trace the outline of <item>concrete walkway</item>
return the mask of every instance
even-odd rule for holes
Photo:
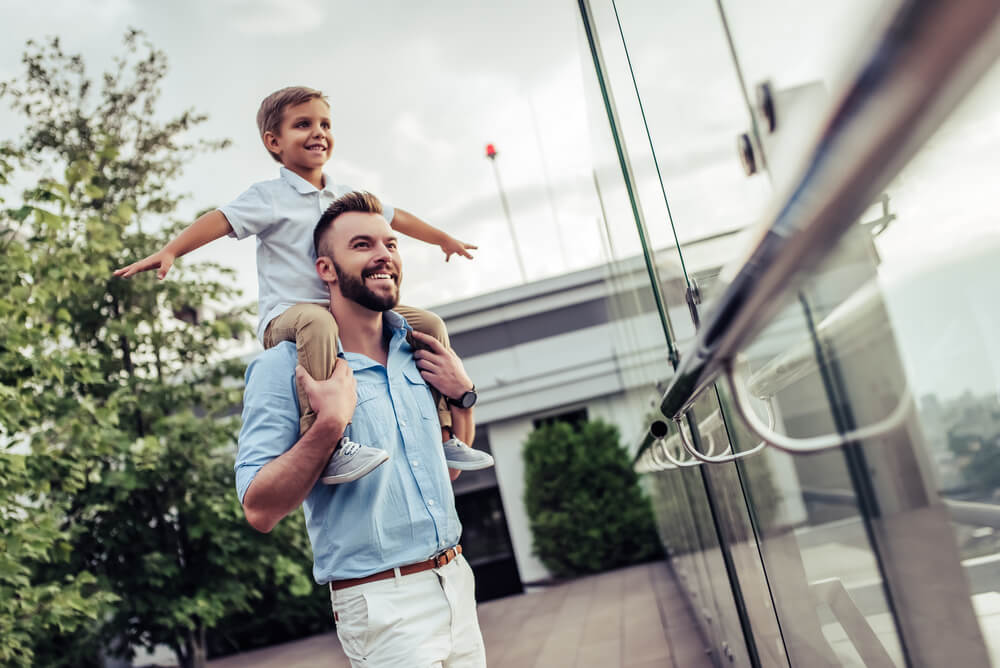
[[[479,614],[490,668],[698,668],[711,666],[699,633],[676,583],[664,563],[657,562],[579,579],[540,591],[479,604]],[[341,650],[335,634],[330,633],[287,644],[209,662],[210,668],[349,668],[349,663]]]

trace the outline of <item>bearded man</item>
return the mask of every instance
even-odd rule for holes
[[[368,193],[350,192],[333,202],[315,227],[316,271],[330,291],[330,310],[340,327],[340,358],[330,379],[315,381],[296,365],[296,345],[286,341],[262,353],[248,368],[236,471],[236,487],[249,523],[264,533],[302,504],[312,547],[316,582],[329,586],[338,635],[353,666],[482,668],[487,664],[476,612],[473,575],[458,543],[461,531],[441,444],[441,428],[428,383],[454,401],[452,433],[464,443],[473,443],[475,428],[472,408],[457,400],[474,387],[457,355],[432,337],[413,331],[404,318],[392,310],[398,303],[402,266],[396,239],[377,198]],[[388,462],[350,484],[330,486],[317,483],[334,449],[345,435],[355,442],[376,443],[390,454]],[[296,381],[302,385],[318,417],[310,430],[300,438]],[[412,339],[427,349],[413,350]]]

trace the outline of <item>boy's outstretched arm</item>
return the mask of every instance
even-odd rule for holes
[[[161,250],[143,259],[115,271],[114,276],[125,278],[144,271],[158,268],[157,277],[163,280],[176,258],[181,256],[232,232],[232,228],[224,214],[217,209],[203,215],[179,234],[176,238],[167,243]]]
[[[478,246],[459,241],[441,230],[427,223],[411,213],[397,207],[394,211],[394,218],[389,222],[393,229],[405,235],[427,243],[439,246],[445,254],[447,262],[452,254],[457,254],[470,259],[474,259],[469,250],[476,250]]]

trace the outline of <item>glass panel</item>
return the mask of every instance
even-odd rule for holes
[[[741,477],[734,464],[704,464],[701,468],[706,477],[716,514],[716,521],[727,547],[724,554],[716,541],[707,553],[714,587],[723,590],[730,586],[724,560],[729,559],[738,580],[740,600],[753,631],[755,652],[762,666],[788,666],[758,547],[748,512],[747,503],[741,484]],[[696,430],[701,452],[714,456],[723,455],[730,441],[717,397],[711,392],[706,392],[696,402],[690,414],[698,424]],[[723,650],[732,653],[735,665],[748,665],[750,661],[744,643],[733,643],[743,635],[736,605],[720,612],[719,622],[724,640],[728,641]],[[758,483],[762,488],[767,481],[754,468]]]
[[[769,446],[740,466],[757,529],[761,551],[791,665],[904,665],[902,652],[884,591],[877,553],[869,540],[864,513],[852,491],[854,472],[842,449],[811,455],[788,455]],[[815,311],[793,301],[744,353],[746,390],[759,401],[759,415],[764,421],[769,411],[778,432],[801,438],[836,432],[838,420],[830,404],[827,368],[817,363],[813,334]],[[828,289],[839,288],[850,292],[849,275],[843,263],[823,276]],[[760,441],[749,434],[739,418],[729,422],[739,450],[747,450]],[[733,398],[722,393],[729,414]]]
[[[682,290],[696,282],[705,300],[714,295],[720,266],[743,247],[738,232],[755,221],[770,194],[770,183],[762,176],[746,178],[737,149],[737,138],[750,131],[749,114],[717,8],[709,3],[649,3],[636,0],[619,0],[613,3],[595,3],[594,11],[623,126],[622,134],[629,151],[651,238],[662,267],[672,263],[673,271],[661,270],[662,281],[673,275],[685,281],[665,294],[679,349],[688,346],[695,330]],[[674,548],[674,563],[688,584],[705,629],[718,653],[739,665],[751,664],[729,577],[737,577],[738,594],[753,631],[757,658],[765,666],[786,666],[787,661],[745,499],[740,473],[734,465],[713,465],[706,468],[655,474],[659,515],[668,547]],[[768,466],[749,464],[750,475],[762,496],[770,478]],[[717,399],[705,396],[696,407],[696,416],[719,415]],[[729,443],[724,419],[712,436],[723,450]],[[710,513],[706,483],[717,515]],[[719,602],[713,612],[705,604],[708,599]],[[681,506],[692,503],[687,516]],[[716,530],[726,542],[720,546]]]
[[[759,451],[736,464],[709,464],[704,467],[709,477],[716,500],[721,527],[738,577],[744,603],[753,631],[757,655],[762,666],[788,666],[788,660],[761,556],[761,548],[756,538],[754,525],[748,510],[748,504],[761,523],[770,523],[779,511],[780,498],[774,474],[767,456]],[[708,391],[700,398],[692,411],[697,418],[701,452],[715,456],[726,455],[726,446],[732,442],[736,452],[752,449],[749,436],[739,428],[738,421],[731,420],[725,404],[715,392]]]
[[[1000,137],[995,110],[1000,102],[1000,71],[996,68],[887,190],[883,204],[888,213],[879,224],[858,226],[856,236],[864,236],[869,247],[869,283],[836,307],[867,299],[862,325],[869,338],[859,347],[856,332],[835,330],[822,340],[837,369],[839,398],[855,422],[863,424],[891,405],[889,394],[873,409],[873,393],[887,386],[911,409],[903,429],[882,439],[870,439],[861,455],[871,474],[872,497],[877,514],[871,523],[907,642],[929,660],[950,658],[966,665],[1000,665],[1000,568],[1000,494],[1000,405],[1000,350],[996,343],[1000,312],[993,291],[1000,278],[1000,243],[992,203],[993,179],[988,176]],[[927,605],[941,614],[913,614]],[[922,546],[916,555],[910,554],[913,544]],[[837,251],[843,256],[847,241]]]
[[[864,52],[857,47],[868,35],[876,35],[882,23],[899,4],[899,0],[847,0],[815,6],[793,0],[765,0],[749,3],[727,0],[719,0],[719,7],[723,10],[736,58],[749,97],[755,108],[759,147],[765,154],[770,178],[781,184],[798,163],[803,151],[822,121],[822,114],[845,77],[852,75],[858,53]],[[770,84],[775,102],[777,123],[773,132],[757,107],[757,86],[766,82]]]
[[[1000,99],[1000,75],[995,70],[873,205],[799,296],[817,336],[811,344],[823,357],[806,373],[815,376],[824,368],[831,431],[878,422],[899,405],[910,410],[901,428],[842,451],[845,475],[836,476],[810,463],[821,474],[807,478],[801,460],[833,460],[833,453],[795,460],[809,517],[837,522],[862,512],[840,529],[852,531],[839,545],[866,543],[876,556],[907,655],[920,663],[1000,666],[998,608],[1000,543],[997,524],[1000,447],[993,425],[997,411],[998,370],[995,337],[1000,318],[989,288],[996,284],[1000,241],[990,200],[992,163],[1000,137],[995,110]],[[780,179],[789,174],[804,138],[822,122],[822,109],[836,93],[840,77],[851,71],[856,43],[900,4],[896,1],[836,3],[820,8],[779,0],[762,3],[721,2],[733,35],[737,61],[750,87],[768,79],[773,85],[779,110],[776,132],[762,136],[771,172]],[[891,623],[890,611],[872,607],[864,581],[856,578],[847,588],[873,629]]]
[[[676,323],[681,330],[672,334],[688,338],[693,331],[685,300],[685,275],[675,248],[668,246],[673,234],[666,220],[665,203],[652,170],[648,143],[629,145],[630,165],[638,187],[630,191],[622,175],[622,167],[605,116],[591,121],[592,146],[595,156],[594,187],[601,209],[600,225],[603,230],[612,313],[616,314],[614,343],[625,383],[642,390],[636,394],[646,408],[633,438],[636,442],[648,427],[672,368],[662,357],[657,364],[650,356],[656,338],[671,334],[669,325]],[[720,556],[718,541],[701,472],[694,470],[649,475],[643,480],[653,499],[663,539],[705,640],[720,654],[727,644],[735,648],[733,655],[746,664],[746,655],[725,566]],[[620,35],[607,31],[610,5],[603,3],[593,9],[597,32],[608,69],[604,74],[613,85],[628,75],[627,64],[622,68]],[[612,93],[625,92],[606,101],[606,92],[595,85],[587,85],[591,110],[610,101],[621,114],[617,118],[622,123],[620,139],[624,141],[634,129],[634,91],[612,85]],[[649,316],[639,319],[628,314],[648,312],[657,306],[647,261],[656,273],[665,323]],[[633,200],[650,223],[646,228],[647,248],[643,248],[632,209]]]
[[[649,476],[654,506],[662,537],[674,570],[689,598],[689,602],[702,634],[712,648],[718,652],[726,638],[724,630],[719,622],[721,614],[732,615],[734,610],[725,568],[719,556],[718,543],[700,469],[692,469],[664,471]]]

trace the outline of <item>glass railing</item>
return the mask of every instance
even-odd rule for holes
[[[712,520],[722,527],[734,561],[753,551],[738,573],[757,665],[1000,665],[995,638],[1000,637],[997,521],[1000,516],[1000,427],[998,353],[994,342],[1000,310],[987,295],[998,276],[1000,245],[990,211],[989,160],[1000,138],[995,121],[1000,73],[988,69],[996,57],[996,5],[909,2],[878,23],[884,28],[849,56],[854,65],[824,117],[811,119],[815,140],[798,144],[799,160],[774,175],[775,195],[742,258],[730,264],[701,315],[695,340],[680,346],[680,364],[659,405],[664,416],[639,442],[635,467],[655,479],[661,524],[682,555],[688,553],[690,525]],[[714,499],[715,517],[682,517],[676,501],[700,470]],[[749,507],[753,526],[742,526],[724,512],[729,504]],[[770,131],[768,103],[766,86],[763,103],[753,110],[763,135]],[[765,61],[758,50],[736,47],[738,57],[749,52],[750,69]],[[752,612],[773,610],[777,625],[762,623],[770,617]]]

